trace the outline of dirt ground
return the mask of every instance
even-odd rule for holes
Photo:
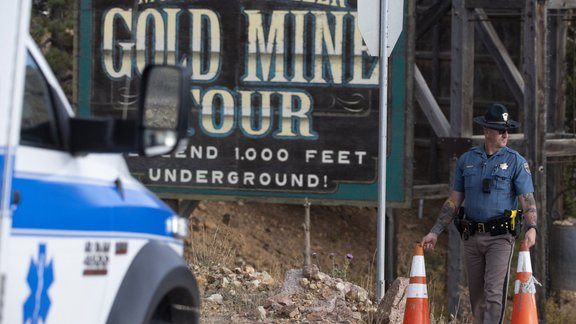
[[[224,266],[229,268],[250,266],[257,270],[269,273],[279,287],[289,269],[301,269],[304,264],[305,232],[303,226],[305,215],[305,206],[299,205],[206,201],[201,201],[190,216],[191,235],[186,248],[186,257],[192,265],[203,265],[209,269],[219,266]],[[310,205],[310,241],[313,263],[318,265],[321,271],[331,276],[344,279],[366,289],[371,299],[375,301],[375,253],[377,241],[377,209],[373,207],[331,206]],[[414,208],[398,210],[394,219],[396,234],[396,277],[409,277],[414,245],[432,226],[443,200],[425,200],[422,215],[418,213],[418,201],[413,202]],[[434,323],[448,323],[446,287],[447,234],[440,236],[435,252],[425,252],[428,293]],[[225,322],[227,317],[221,314],[214,318],[223,308],[208,309],[209,302],[202,309],[204,322],[214,323]],[[471,323],[467,298],[464,287],[460,309],[463,317],[450,323]],[[576,299],[565,299],[562,308],[572,307],[571,313],[567,315],[554,304],[549,309],[558,314],[559,320],[576,313],[570,302]],[[203,278],[199,284],[204,298],[208,297],[203,287],[209,285]],[[510,274],[515,277],[515,264]]]
[[[302,268],[304,263],[305,233],[303,227],[305,216],[305,206],[298,205],[227,202],[202,201],[190,216],[192,230],[187,251],[187,257],[191,263],[201,263],[211,259],[216,259],[229,267],[249,265],[260,271],[267,271],[280,283],[287,270]],[[310,205],[310,242],[312,255],[311,262],[319,266],[321,271],[332,276],[342,278],[366,289],[374,301],[375,289],[375,254],[377,242],[377,209],[372,207]],[[427,200],[421,220],[416,209],[400,210],[395,219],[397,254],[396,276],[408,277],[414,246],[433,224],[440,202]],[[440,248],[430,258],[431,264],[438,264],[439,268],[434,273],[444,272],[445,250]],[[444,292],[444,279],[434,274],[430,279],[435,291],[432,296],[441,296]],[[442,237],[440,245],[445,244]]]
[[[205,241],[205,235],[218,236],[229,243],[230,255],[234,263],[246,263],[260,270],[265,270],[275,275],[282,275],[286,270],[303,267],[304,261],[305,235],[303,227],[306,208],[302,205],[273,204],[203,201],[194,211],[191,216],[192,232],[190,244]],[[366,288],[372,289],[368,280],[373,280],[377,237],[377,209],[372,207],[330,206],[318,206],[310,205],[310,242],[313,262],[319,265],[321,271],[328,273],[346,271],[347,279]],[[398,275],[408,276],[413,246],[426,232],[431,226],[436,211],[425,211],[421,220],[413,210],[406,210],[397,216],[397,229],[399,233],[397,240],[399,251],[408,251],[398,255]],[[352,261],[347,261],[351,254]]]

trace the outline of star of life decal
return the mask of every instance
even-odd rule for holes
[[[23,324],[34,324],[45,323],[51,305],[51,301],[48,295],[48,291],[54,280],[53,267],[53,263],[51,259],[49,263],[46,259],[46,244],[39,244],[38,251],[38,255],[37,260],[31,259],[27,278],[27,282],[31,291],[23,306]]]

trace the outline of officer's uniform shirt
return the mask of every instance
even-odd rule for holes
[[[455,172],[453,190],[464,193],[465,201],[465,211],[468,218],[474,221],[481,222],[502,216],[505,210],[510,210],[519,208],[517,196],[534,191],[530,170],[527,162],[518,152],[507,147],[502,148],[488,159],[483,144],[472,148],[459,158]],[[489,194],[483,190],[483,179],[490,179]]]

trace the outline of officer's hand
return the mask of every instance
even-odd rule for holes
[[[434,233],[428,233],[427,235],[423,237],[421,241],[421,245],[427,250],[431,250],[433,251],[437,241],[438,235]]]
[[[530,228],[526,233],[525,232],[524,239],[527,243],[527,247],[530,248],[536,243],[536,235],[537,233],[535,229],[534,228]]]

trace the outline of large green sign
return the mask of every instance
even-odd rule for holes
[[[166,156],[146,159],[133,156],[126,156],[132,174],[159,195],[166,198],[211,199],[241,198],[283,202],[300,202],[307,198],[313,202],[375,205],[377,201],[378,142],[379,138],[379,59],[369,56],[357,26],[356,2],[341,0],[289,1],[258,0],[194,1],[127,1],[83,0],[80,5],[79,24],[79,101],[81,114],[124,116],[129,119],[134,114],[140,76],[146,64],[179,64],[190,69],[193,86],[189,143],[185,150]],[[389,111],[387,200],[391,203],[405,204],[408,182],[405,157],[405,66],[404,41],[402,36],[393,55],[391,69],[391,99]]]

